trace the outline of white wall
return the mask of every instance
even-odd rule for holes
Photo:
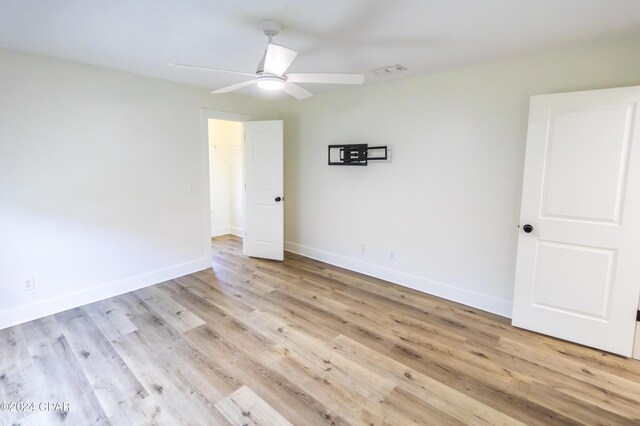
[[[209,119],[209,141],[211,208],[211,236],[217,236],[231,233],[242,237],[243,231],[242,166],[241,148],[243,127],[241,122],[223,120]]]
[[[207,205],[206,148],[200,141],[200,108],[249,114],[258,119],[266,109],[261,101],[234,95],[212,96],[204,89],[63,61],[0,50],[0,328],[207,267],[209,263],[204,238],[208,233],[208,220],[202,217]],[[34,275],[35,290],[23,292],[22,281]]]
[[[529,96],[540,94],[640,84],[640,40],[636,39],[513,60],[506,62],[420,77],[392,83],[321,95],[304,101],[290,101],[280,106],[285,125],[285,203],[287,249],[507,316],[511,314],[517,238]],[[392,162],[359,167],[327,167],[327,144],[366,143],[373,145],[389,145],[392,150]],[[397,252],[397,260],[388,260],[389,249]],[[366,254],[360,254],[363,242],[367,248]]]

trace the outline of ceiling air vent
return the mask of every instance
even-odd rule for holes
[[[373,74],[378,75],[386,75],[395,74],[401,72],[406,71],[406,68],[398,64],[394,65],[393,65],[373,70],[372,71]]]

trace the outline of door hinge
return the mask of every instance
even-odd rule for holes
[[[639,322],[640,322],[640,310],[637,311],[636,321]]]

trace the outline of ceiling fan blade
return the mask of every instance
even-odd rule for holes
[[[314,95],[305,89],[295,84],[291,83],[286,83],[282,89],[284,92],[300,100],[308,98]]]
[[[181,67],[195,69],[200,69],[218,72],[221,72],[235,74],[251,76],[255,76],[255,74],[235,71],[229,70],[219,69],[203,66],[192,65],[172,63],[169,63],[168,65],[177,67]]]
[[[316,83],[339,84],[361,84],[365,81],[365,76],[361,74],[348,74],[326,73],[303,73],[301,74],[287,74],[285,79],[289,82],[298,83]]]
[[[282,76],[292,63],[297,55],[297,52],[293,50],[276,44],[270,43],[265,51],[263,67],[262,71],[266,73],[278,76]]]
[[[250,85],[255,84],[256,80],[250,80],[244,82],[225,87],[220,89],[215,90],[210,93],[214,94],[218,94],[230,92]]]

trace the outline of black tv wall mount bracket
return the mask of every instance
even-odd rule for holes
[[[374,146],[370,147],[366,144],[346,144],[342,145],[328,145],[328,165],[353,166],[367,166],[369,161],[384,160],[388,160],[388,150],[387,146]]]

